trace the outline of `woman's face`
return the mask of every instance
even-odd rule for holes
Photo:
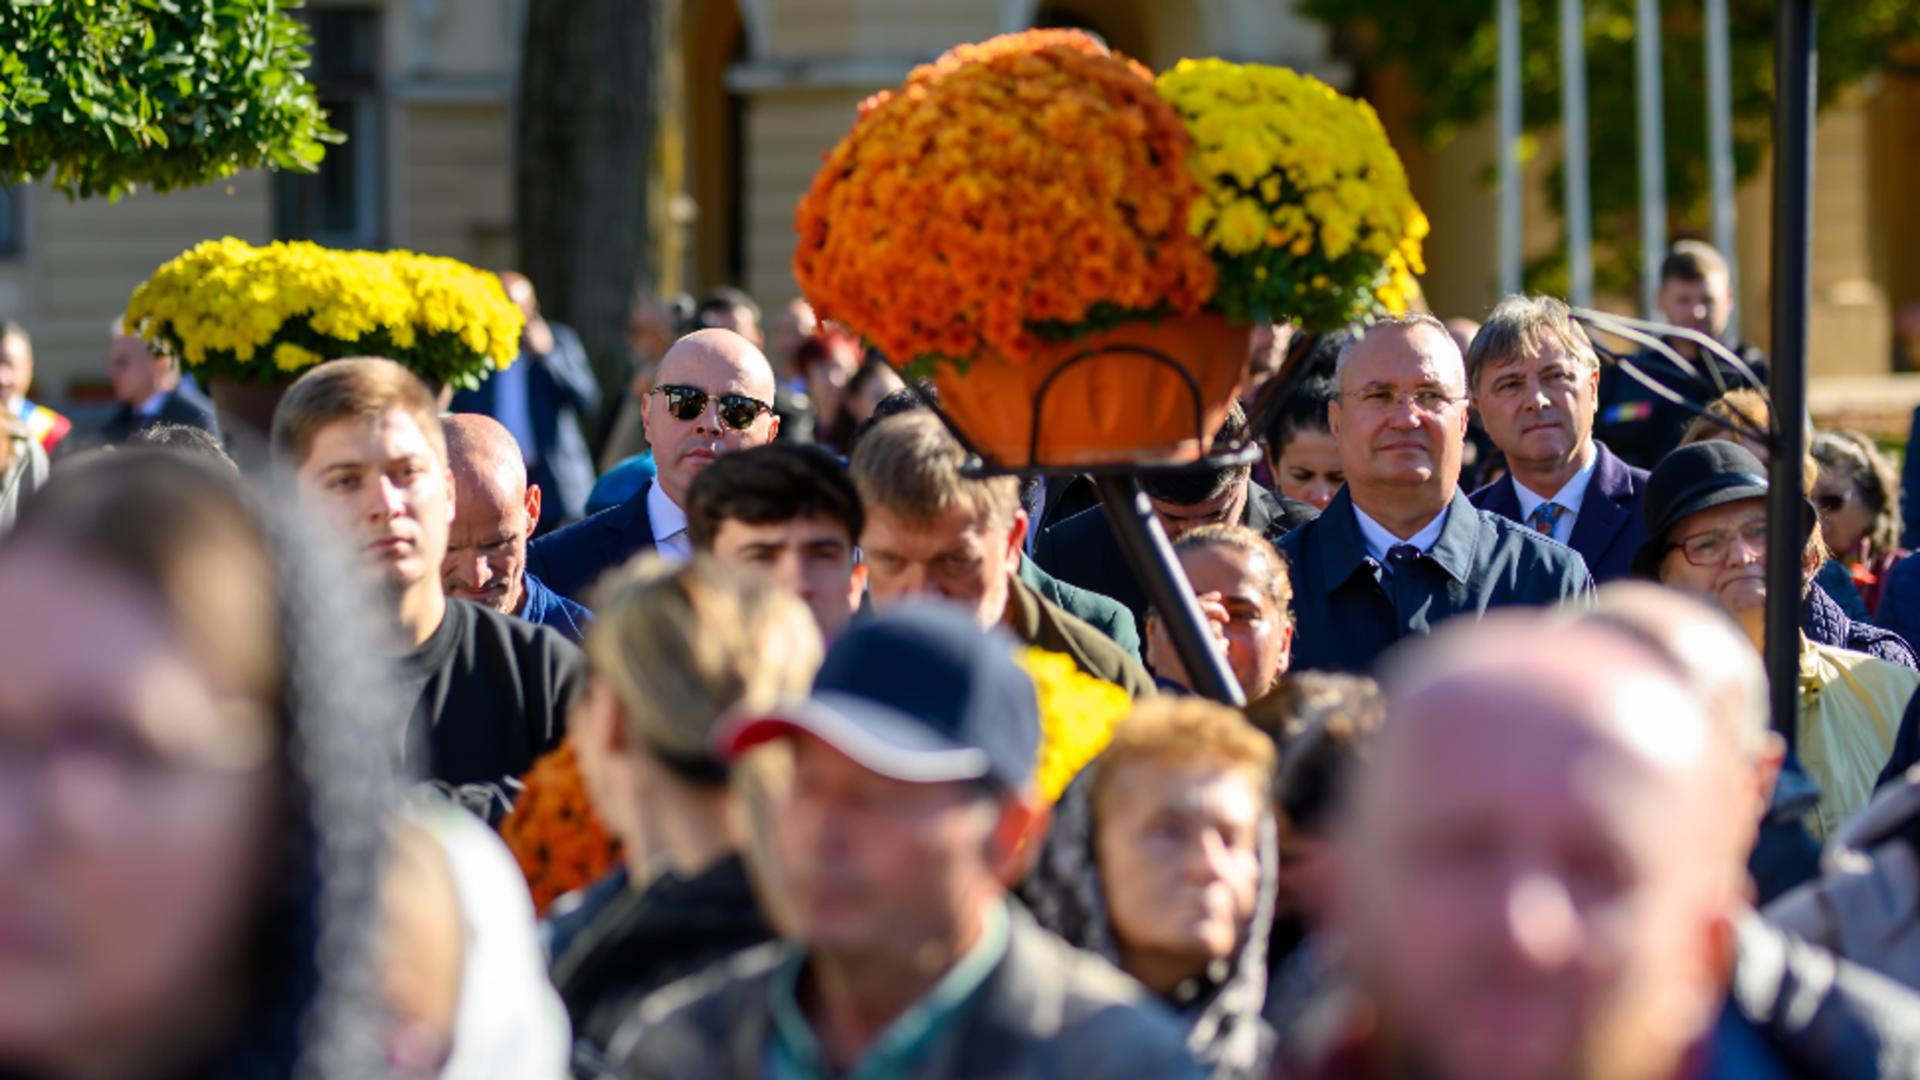
[[[270,871],[270,852],[280,821],[272,721],[253,705],[222,696],[153,597],[131,584],[49,549],[16,547],[0,561],[0,727],[0,1059],[74,1068],[101,1055],[146,1054],[149,1047],[195,1045],[196,1029],[243,1000],[242,966]]]
[[[1874,513],[1854,484],[1852,476],[1846,469],[1822,464],[1811,496],[1818,511],[1823,537],[1827,545],[1836,555],[1845,556],[1855,551],[1871,530],[1874,522]]]

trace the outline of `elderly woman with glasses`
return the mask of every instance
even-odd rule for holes
[[[1635,574],[1702,596],[1729,614],[1745,630],[1757,649],[1764,647],[1768,528],[1766,470],[1749,451],[1731,442],[1714,440],[1681,447],[1663,460],[1648,479],[1646,509],[1649,538],[1634,557]],[[1803,635],[1799,660],[1800,714],[1792,742],[1799,761],[1822,792],[1808,825],[1822,840],[1868,802],[1878,773],[1890,754],[1906,703],[1920,687],[1920,673],[1866,654],[1808,641]],[[1805,591],[1824,558],[1810,504],[1797,526],[1805,536],[1800,582]]]

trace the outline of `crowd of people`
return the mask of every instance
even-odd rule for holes
[[[174,360],[115,328],[106,362],[119,406],[95,431],[33,403],[27,331],[0,325],[0,435],[0,986],[0,1078],[371,1077],[526,1080],[728,1077],[1632,1078],[1920,1075],[1920,668],[1920,563],[1904,558],[1900,475],[1869,436],[1824,430],[1811,438],[1800,521],[1768,519],[1766,358],[1726,337],[1728,269],[1710,247],[1679,243],[1663,267],[1662,318],[1724,344],[1732,362],[1684,336],[1632,360],[1695,405],[1685,410],[1621,374],[1559,299],[1508,296],[1475,325],[1414,313],[1319,338],[1261,326],[1216,449],[1260,448],[1141,478],[1244,709],[1204,699],[1085,477],[979,471],[930,392],[797,302],[770,321],[737,289],[638,310],[631,384],[602,388],[574,331],[541,317],[531,281],[502,276],[528,320],[518,360],[475,392],[448,399],[389,359],[326,361],[285,389],[256,468],[234,464],[212,407]],[[567,757],[585,802],[557,827],[605,832],[605,871],[539,912],[499,831],[540,764]],[[1770,530],[1796,529],[1804,613],[1796,718],[1774,719],[1761,660]],[[1050,653],[1126,707],[1060,791],[1038,782],[1060,723],[1029,663]]]

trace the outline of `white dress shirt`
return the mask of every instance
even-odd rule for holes
[[[650,486],[647,497],[647,509],[656,549],[663,557],[684,561],[693,558],[687,518],[684,511],[673,502],[656,479]]]
[[[1388,548],[1404,544],[1411,545],[1424,554],[1437,542],[1443,530],[1450,512],[1450,505],[1410,538],[1403,540],[1373,519],[1354,503],[1353,510],[1369,554],[1381,566],[1390,568],[1387,557]]]
[[[1548,502],[1556,503],[1564,509],[1556,521],[1551,537],[1562,544],[1569,543],[1587,489],[1597,468],[1598,455],[1597,447],[1588,462],[1553,495],[1543,496],[1533,491],[1514,478],[1513,484],[1520,511],[1520,520],[1524,525],[1536,507]]]

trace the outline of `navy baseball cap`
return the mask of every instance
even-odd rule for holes
[[[755,746],[800,732],[812,735],[873,772],[904,782],[927,783],[982,780],[1009,792],[1024,787],[1035,771],[1039,742],[1038,701],[1034,684],[1015,659],[1016,641],[1002,629],[983,631],[972,613],[953,605],[927,603],[906,606],[858,623],[830,648],[807,699],[730,720],[716,733],[716,748],[723,758],[732,759]]]

